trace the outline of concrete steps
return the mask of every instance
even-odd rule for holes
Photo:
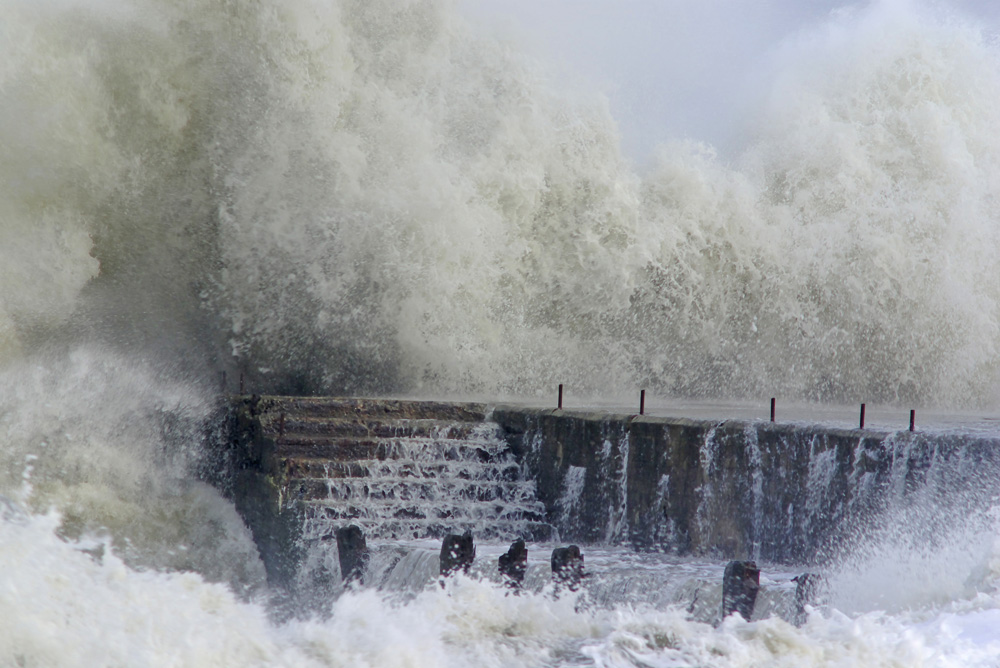
[[[547,539],[553,530],[545,521],[545,508],[535,497],[535,482],[522,480],[521,470],[496,424],[488,421],[486,405],[384,400],[296,397],[255,397],[242,400],[253,422],[253,430],[282,504],[299,504],[305,513],[304,539],[320,538],[347,524],[358,524],[370,538],[400,539],[437,537],[470,529],[480,538]]]

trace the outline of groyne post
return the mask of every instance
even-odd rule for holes
[[[507,585],[512,588],[520,588],[523,582],[527,567],[527,548],[523,539],[519,539],[512,544],[507,552],[499,557],[498,564],[499,571]]]
[[[909,431],[913,432],[915,427],[915,410],[911,408],[910,412]]]
[[[865,411],[866,407],[863,402],[860,407],[860,422],[859,429],[865,429]]]
[[[554,549],[551,558],[552,577],[557,589],[561,586],[565,586],[571,591],[576,591],[584,577],[584,557],[578,545],[571,545],[567,547]]]
[[[729,561],[724,572],[723,588],[722,617],[726,617],[734,612],[738,612],[745,620],[749,621],[753,613],[759,588],[759,576],[760,572],[754,561]]]
[[[342,580],[346,582],[353,581],[362,582],[364,570],[368,560],[369,554],[364,534],[360,527],[353,525],[337,529],[335,534],[337,543]]]
[[[776,398],[772,397],[770,401],[770,421],[775,423],[775,420]]]
[[[802,626],[807,621],[808,617],[806,606],[816,605],[820,600],[827,581],[821,576],[814,573],[804,573],[792,579],[796,584],[794,604],[794,622],[796,626]]]
[[[475,558],[476,552],[472,532],[467,530],[463,535],[449,534],[443,540],[440,555],[440,576],[447,577],[459,570],[467,574]]]

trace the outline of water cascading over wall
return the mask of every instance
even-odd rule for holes
[[[545,508],[536,498],[534,481],[525,477],[498,425],[487,418],[487,408],[484,404],[321,397],[252,396],[233,399],[222,422],[222,436],[209,475],[232,501],[253,533],[270,581],[284,586],[300,580],[305,562],[331,546],[337,529],[356,524],[369,539],[388,541],[442,537],[450,533],[474,532],[477,539],[509,541],[514,539],[543,540],[552,535],[552,527],[544,521]]]
[[[626,545],[645,550],[802,564],[825,562],[878,534],[924,549],[946,543],[953,532],[989,518],[1000,473],[998,439],[974,435],[857,430],[757,421],[710,421],[505,406],[362,399],[273,397],[236,400],[219,480],[253,532],[272,581],[291,581],[308,551],[306,543],[321,541],[339,527],[357,523],[375,540],[438,538],[449,532],[471,529],[480,540],[553,539],[584,544]]]
[[[957,516],[965,518],[987,512],[998,494],[994,482],[1000,478],[998,439],[973,435],[883,432],[743,421],[718,422],[608,414],[498,407],[491,415],[502,426],[527,475],[537,483],[538,495],[563,540],[590,543],[632,544],[636,548],[797,563],[823,561],[848,542],[921,511],[925,533],[942,535],[934,526]]]

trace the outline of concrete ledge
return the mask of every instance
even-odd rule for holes
[[[301,555],[302,507],[309,485],[295,476],[315,478],[318,468],[292,459],[317,438],[363,438],[384,428],[385,419],[458,421],[464,424],[496,421],[527,479],[533,480],[548,523],[556,528],[563,542],[627,544],[642,549],[799,563],[820,561],[848,533],[889,504],[930,485],[950,485],[949,490],[981,486],[983,494],[996,494],[993,482],[1000,474],[1000,440],[986,437],[843,429],[762,421],[714,421],[503,405],[314,397],[234,397],[229,405],[219,480],[254,533],[270,577],[277,582],[291,582]],[[286,424],[310,431],[308,436],[283,433]],[[323,419],[353,423],[326,428],[314,422]],[[323,447],[343,447],[333,441]]]
[[[829,428],[824,426],[735,420],[713,421],[550,409],[532,409],[507,405],[495,407],[491,417],[502,426],[511,445],[538,486],[538,493],[562,539],[577,542],[627,543],[637,548],[713,555],[720,558],[749,558],[799,562],[820,560],[851,528],[885,505],[889,492],[921,483],[931,466],[950,467],[960,459],[980,461],[996,470],[997,440],[974,437]]]

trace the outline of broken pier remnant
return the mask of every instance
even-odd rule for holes
[[[809,617],[805,606],[814,606],[820,603],[825,596],[827,583],[823,576],[813,573],[805,573],[792,579],[796,584],[794,604],[794,623],[798,626],[803,626]]]
[[[758,592],[760,587],[759,580],[760,572],[754,561],[731,561],[726,565],[723,581],[723,591],[722,614],[724,618],[737,611],[745,620],[749,621],[753,613]]]
[[[346,582],[353,581],[362,582],[364,570],[367,564],[369,553],[363,531],[357,525],[352,525],[337,529],[336,535],[342,579]]]
[[[460,570],[467,574],[475,558],[475,546],[471,531],[467,530],[463,535],[449,534],[443,539],[440,557],[440,573],[441,577],[447,577]]]
[[[511,544],[509,551],[499,557],[499,571],[507,585],[514,588],[519,588],[523,582],[527,567],[527,548],[523,539],[520,539]]]
[[[552,577],[557,589],[564,585],[571,591],[576,591],[585,575],[584,568],[584,558],[578,545],[571,545],[567,547],[553,549],[551,560]]]

